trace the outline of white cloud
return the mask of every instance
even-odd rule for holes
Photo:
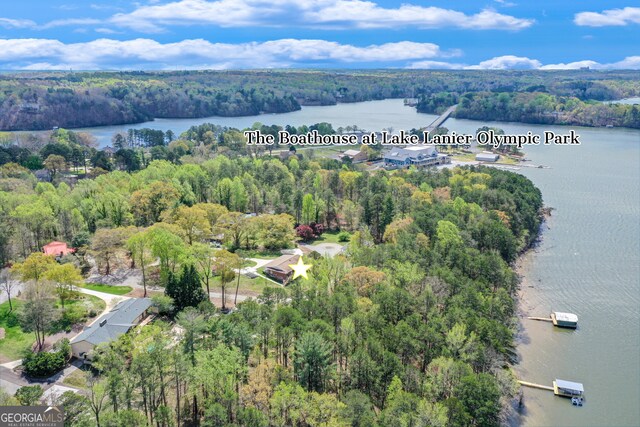
[[[64,19],[54,20],[47,23],[38,27],[40,29],[47,29],[65,26],[77,26],[92,25],[96,25],[101,23],[101,21],[97,19],[85,18],[80,18],[78,19],[72,18],[70,19]]]
[[[578,69],[586,67],[598,70],[621,69],[632,69],[636,70],[640,69],[640,56],[631,56],[617,62],[602,64],[592,60],[584,60],[567,63],[563,63],[542,65],[540,61],[524,57],[519,57],[507,55],[480,62],[478,65],[471,65],[459,63],[432,61],[420,61],[409,64],[406,68],[411,69],[466,69],[470,70],[485,69],[497,69],[501,70],[510,69],[529,69],[552,70],[567,70]]]
[[[0,18],[0,27],[9,29],[28,28],[32,28],[36,26],[35,22],[31,21],[32,20],[18,19]]]
[[[95,29],[95,32],[103,34],[120,34],[122,33],[109,28],[105,28],[101,27]]]
[[[431,58],[457,54],[442,52],[437,45],[430,43],[399,42],[361,47],[322,40],[286,39],[236,44],[210,42],[202,39],[186,40],[180,42],[163,44],[151,39],[138,39],[123,41],[103,38],[84,43],[65,44],[57,40],[37,39],[18,39],[0,40],[0,68],[29,69],[40,66],[50,69],[55,68],[65,69],[72,68],[107,69],[120,68],[124,69],[139,68],[223,68],[266,68],[300,66],[311,63],[383,63]]]
[[[229,43],[214,43],[201,39],[194,39],[171,43],[161,43],[152,39],[142,38],[124,41],[102,38],[88,42],[66,44],[57,40],[43,39],[0,39],[0,69],[81,69],[88,70],[111,69],[222,69],[245,68],[282,68],[324,65],[339,67],[348,64],[359,64],[387,66],[391,63],[413,69],[574,69],[585,67],[596,69],[640,69],[640,56],[631,56],[617,62],[601,63],[591,60],[544,65],[538,60],[520,56],[508,55],[496,57],[474,64],[441,61],[442,58],[460,55],[458,51],[442,52],[437,44],[411,42],[407,41],[365,46],[356,46],[323,40],[301,39],[282,39],[269,41],[233,44]]]
[[[625,26],[629,24],[640,24],[640,7],[626,7],[622,9],[615,9],[605,10],[601,13],[595,12],[581,12],[576,14],[574,18],[574,23],[580,26],[589,26],[593,27],[610,26]]]
[[[466,65],[461,64],[437,61],[421,61],[417,62],[413,62],[406,68],[411,69],[464,69]]]
[[[384,8],[373,2],[360,0],[275,0],[268,2],[261,0],[181,0],[165,4],[141,6],[133,12],[116,14],[111,18],[110,23],[144,32],[161,32],[166,25],[213,25],[223,27],[240,27],[254,25],[268,26],[293,25],[306,25],[325,28],[392,28],[405,27],[428,28],[446,28],[520,30],[531,26],[534,21],[506,15],[487,9],[473,15],[467,15],[461,12],[437,7],[426,7],[409,4],[403,4],[397,8]]]
[[[539,67],[540,69],[547,70],[568,70],[584,68],[584,67],[595,68],[593,69],[600,67],[600,64],[598,62],[590,60],[584,60],[580,61],[573,62],[567,63],[550,64]]]
[[[611,64],[611,68],[622,69],[640,69],[640,56],[629,56],[631,57],[626,57],[624,60]]]
[[[467,67],[467,69],[535,69],[540,68],[542,64],[537,60],[524,57],[519,57],[512,55],[504,55],[506,56],[495,57],[489,60],[483,61],[476,65]]]

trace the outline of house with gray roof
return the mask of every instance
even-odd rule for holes
[[[393,169],[406,168],[413,166],[419,168],[450,163],[450,157],[444,154],[439,153],[433,145],[419,145],[403,147],[395,147],[383,155],[384,167],[387,169]]]
[[[90,361],[91,355],[91,351],[99,344],[111,342],[137,325],[145,318],[152,303],[150,298],[129,298],[120,302],[112,309],[98,319],[92,324],[71,340],[72,353],[77,359]]]

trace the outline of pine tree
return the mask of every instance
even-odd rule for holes
[[[177,307],[178,301],[180,294],[179,284],[177,278],[173,273],[174,272],[169,271],[166,283],[165,290],[165,295],[171,297],[174,301],[174,306],[177,312],[179,311]]]
[[[174,305],[176,312],[182,311],[186,307],[195,307],[201,302],[206,300],[206,294],[202,288],[199,275],[194,265],[184,265],[182,271],[179,281],[171,272],[165,290],[166,295],[172,297],[174,301]]]

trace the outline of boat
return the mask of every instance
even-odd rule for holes
[[[581,397],[573,397],[572,396],[571,401],[574,406],[583,406],[583,398]]]
[[[577,315],[572,313],[558,312],[552,312],[551,317],[553,324],[558,327],[572,328],[573,329],[577,328],[578,319]]]

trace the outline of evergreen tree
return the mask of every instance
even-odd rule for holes
[[[185,307],[196,307],[201,302],[206,300],[206,294],[202,288],[199,275],[194,265],[184,265],[179,280],[170,272],[164,294],[173,298],[176,312],[182,311]]]

